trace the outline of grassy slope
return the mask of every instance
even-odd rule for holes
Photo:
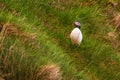
[[[0,21],[3,22],[9,22],[13,24],[17,25],[18,28],[24,32],[28,32],[35,35],[36,38],[32,40],[32,39],[28,40],[27,43],[23,40],[22,41],[17,38],[6,37],[1,44],[5,43],[8,46],[5,46],[6,50],[4,53],[3,49],[1,54],[9,53],[9,51],[7,53],[7,49],[9,50],[12,45],[13,43],[15,46],[15,50],[18,45],[19,53],[20,53],[24,52],[29,55],[28,59],[23,60],[22,64],[17,63],[22,67],[26,67],[27,65],[30,65],[27,70],[26,68],[24,69],[29,72],[29,69],[31,69],[31,67],[35,67],[37,65],[41,65],[54,63],[60,66],[63,75],[62,76],[64,80],[79,80],[80,78],[91,80],[115,80],[120,79],[120,75],[119,71],[120,65],[119,66],[120,59],[116,52],[103,37],[103,36],[107,35],[105,34],[110,31],[110,29],[103,26],[107,26],[106,24],[105,17],[102,13],[102,9],[98,5],[93,2],[87,4],[86,6],[86,2],[82,1],[76,0],[76,2],[72,1],[72,2],[68,1],[68,5],[67,3],[63,3],[56,1],[51,1],[43,0],[45,1],[40,0],[22,1],[6,0],[8,1],[2,1],[2,3],[7,7],[3,7],[1,10],[0,17]],[[73,28],[71,25],[73,21],[74,21],[77,20],[81,22],[82,26],[81,30],[82,30],[84,38],[82,44],[78,47],[72,45],[68,37],[70,32]],[[15,77],[21,79],[22,68],[20,71],[16,72],[19,76]],[[29,76],[26,71],[25,75],[26,73],[25,80],[27,75],[28,76]],[[32,59],[33,63],[29,64]],[[35,42],[33,46],[31,42]],[[11,71],[7,71],[10,72],[13,70],[10,67]],[[15,66],[14,62],[12,66]],[[28,78],[32,79],[32,76]],[[23,63],[26,65],[22,66]],[[13,52],[16,53],[16,50]],[[5,72],[7,69],[6,67]],[[11,78],[16,79],[12,77],[11,77]]]

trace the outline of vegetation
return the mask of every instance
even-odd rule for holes
[[[120,78],[120,21],[120,15],[119,10],[120,6],[118,5],[120,2],[119,0],[1,0],[0,3],[0,79],[7,80],[119,80]],[[80,21],[81,25],[81,30],[83,34],[83,40],[80,46],[75,46],[71,44],[69,37],[70,32],[74,28],[71,24],[75,21]]]

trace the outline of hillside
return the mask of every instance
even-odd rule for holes
[[[60,0],[1,0],[0,3],[0,80],[120,80],[120,15],[119,11],[120,5],[120,1],[118,0]],[[83,39],[81,45],[79,46],[72,45],[70,40],[69,35],[73,28],[72,23],[75,21],[79,21],[81,24],[81,30],[83,35]]]

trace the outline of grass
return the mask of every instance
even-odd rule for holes
[[[0,8],[1,12],[0,13],[0,23],[5,24],[5,23],[14,24],[14,27],[17,27],[19,35],[14,34],[15,30],[14,33],[10,35],[6,34],[2,34],[2,31],[0,37],[1,41],[0,46],[1,44],[1,54],[0,69],[2,73],[0,76],[8,80],[41,80],[43,76],[38,77],[37,72],[38,69],[44,65],[49,65],[53,64],[57,65],[60,69],[60,73],[62,77],[63,80],[82,80],[80,79],[87,80],[118,80],[120,79],[120,75],[119,71],[120,65],[119,66],[120,59],[119,55],[115,53],[117,53],[117,49],[115,49],[111,46],[109,41],[106,39],[108,39],[106,34],[112,30],[108,28],[110,27],[105,27],[109,22],[105,21],[108,17],[104,15],[103,10],[104,10],[104,6],[108,3],[107,2],[106,0],[105,3],[103,7],[100,7],[104,1],[95,0],[93,1],[88,0],[84,1],[80,0],[76,0],[76,2],[72,0],[67,2],[70,4],[68,4],[65,2],[54,0],[56,1],[38,0],[34,1],[34,0],[29,1],[25,0],[25,1],[21,0],[17,1],[13,0],[2,0],[0,4],[4,5]],[[75,20],[80,21],[82,25],[81,29],[83,34],[83,40],[82,44],[78,47],[72,45],[69,38],[69,34],[72,29],[73,29],[71,25]]]
[[[49,41],[44,41],[48,39],[46,34],[41,31],[41,35],[40,36],[39,30],[35,29],[34,31],[32,28],[30,28],[32,24],[25,23],[26,22],[20,19],[18,20],[17,21],[18,17],[17,19],[13,17],[10,19],[15,19],[16,22],[14,22],[14,21],[15,20],[11,20],[9,21],[13,21],[13,22],[10,23],[18,23],[15,25],[19,25],[22,24],[18,22],[21,21],[19,22],[24,22],[24,24],[21,26],[25,26],[26,28],[25,31],[27,32],[28,31],[29,33],[31,30],[31,33],[37,32],[36,35],[36,39],[39,39],[37,40],[32,39],[34,40],[27,40],[27,42],[23,40],[23,42],[21,45],[23,45],[22,47],[20,49],[20,51],[23,51],[25,50],[25,53],[29,55],[29,57],[30,55],[32,59],[29,60],[32,60],[33,64],[34,59],[33,59],[34,57],[37,58],[37,61],[35,60],[37,63],[38,61],[39,65],[42,63],[44,63],[45,64],[47,60],[47,63],[51,62],[54,63],[58,63],[56,64],[62,65],[61,68],[62,69],[64,70],[62,71],[66,70],[65,73],[68,73],[69,71],[72,71],[71,73],[67,75],[70,75],[68,76],[73,75],[77,72],[74,72],[73,71],[72,70],[76,71],[75,70],[73,66],[72,62],[67,54],[62,54],[64,53],[61,49],[57,48],[56,44],[54,44]],[[10,44],[6,42],[3,42],[0,44],[5,43],[11,45],[9,46],[7,47],[10,48],[10,46],[15,43],[16,43],[18,44],[16,45],[21,44],[15,41],[11,42],[13,43],[9,42],[12,44]],[[47,55],[45,59],[44,58],[45,55]],[[9,19],[9,16],[5,17],[7,18],[8,17]],[[63,61],[65,60],[68,62],[66,62]],[[29,28],[27,27],[28,25],[29,27]],[[21,50],[22,49],[23,46],[23,50]],[[38,55],[40,57],[37,57]],[[67,65],[64,65],[65,63]],[[71,77],[75,77],[73,76],[71,76]],[[7,40],[10,41],[12,40]],[[21,30],[23,30],[22,28]],[[28,30],[26,31],[26,29]],[[44,37],[45,35],[46,37]],[[4,41],[6,41],[5,39]],[[21,53],[23,52],[19,52]],[[64,62],[64,64],[62,63]],[[23,44],[26,44],[24,45]],[[31,48],[28,48],[29,47]]]

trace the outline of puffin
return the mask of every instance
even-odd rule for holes
[[[70,36],[70,38],[73,45],[78,45],[78,47],[81,43],[82,39],[83,38],[82,33],[80,29],[81,25],[80,22],[76,21],[72,24],[76,27],[71,31]]]

